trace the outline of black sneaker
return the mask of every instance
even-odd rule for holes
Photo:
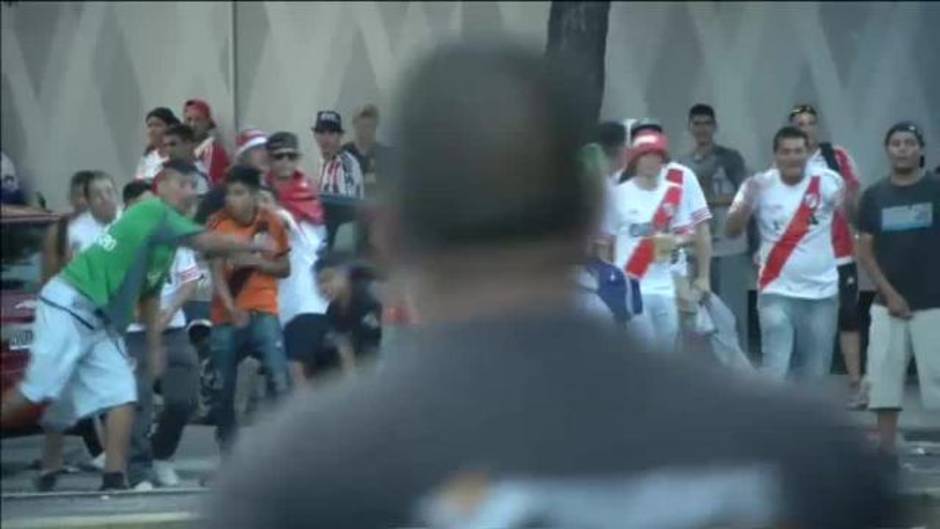
[[[57,482],[58,476],[64,472],[60,469],[58,470],[41,472],[39,476],[34,481],[34,487],[39,492],[49,492],[55,489]]]
[[[127,490],[129,489],[125,476],[123,472],[105,472],[102,476],[102,484],[98,491]]]

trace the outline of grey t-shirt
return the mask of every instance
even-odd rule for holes
[[[748,247],[744,235],[731,240],[724,236],[724,225],[728,210],[728,205],[719,205],[721,200],[732,201],[739,185],[748,177],[743,157],[735,150],[717,144],[708,155],[700,156],[693,152],[680,157],[678,161],[692,169],[695,173],[712,212],[711,227],[713,242],[713,252],[715,256],[734,255],[744,253]]]
[[[795,395],[750,385],[688,360],[679,361],[644,353],[604,321],[559,312],[518,315],[420,329],[372,376],[296,397],[279,415],[246,435],[221,477],[208,509],[208,528],[367,528],[422,527],[464,523],[466,527],[698,528],[716,526],[769,526],[785,520],[795,527],[838,529],[871,527],[887,501],[887,488],[860,436],[826,406]]]

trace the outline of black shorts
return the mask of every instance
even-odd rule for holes
[[[287,323],[284,329],[284,339],[286,354],[289,360],[302,363],[307,366],[314,364],[318,357],[322,356],[321,350],[324,346],[326,337],[329,331],[329,324],[325,314],[300,314]]]
[[[859,311],[858,302],[859,298],[858,289],[858,278],[857,267],[855,263],[846,263],[838,267],[839,281],[839,316],[838,321],[839,331],[858,331],[860,326],[859,321]]]

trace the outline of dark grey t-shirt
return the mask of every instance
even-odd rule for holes
[[[928,171],[919,182],[910,186],[897,186],[888,179],[884,179],[865,190],[860,201],[858,216],[859,231],[874,235],[874,249],[876,260],[889,282],[906,300],[912,310],[940,308],[940,282],[935,279],[940,266],[940,177]],[[874,302],[884,305],[885,301],[879,292]]]
[[[822,405],[742,383],[685,359],[682,364],[640,352],[606,322],[565,315],[516,316],[412,331],[409,341],[371,377],[298,397],[275,419],[257,426],[237,447],[231,466],[225,469],[209,507],[209,528],[377,528],[429,526],[473,520],[467,527],[664,527],[763,526],[786,520],[795,527],[841,529],[870,527],[886,503],[886,489],[859,435]]]

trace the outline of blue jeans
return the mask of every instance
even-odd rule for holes
[[[772,294],[760,294],[758,300],[758,307],[761,331],[763,359],[761,372],[782,381],[790,372],[799,377],[823,377],[830,371],[837,327],[838,307],[838,297],[815,300],[795,298]]]
[[[227,450],[233,441],[237,428],[237,422],[234,406],[237,378],[237,370],[241,357],[240,352],[247,348],[259,357],[269,377],[269,386],[276,398],[288,392],[288,369],[281,328],[277,316],[258,312],[252,312],[249,324],[242,328],[237,328],[230,324],[225,324],[213,327],[210,339],[210,353],[212,362],[221,379],[221,389],[216,402],[215,418],[217,427],[216,436],[223,450]]]

